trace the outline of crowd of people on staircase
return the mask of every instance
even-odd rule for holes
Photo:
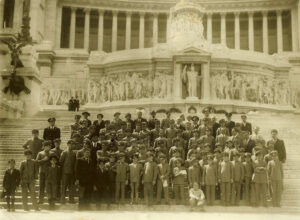
[[[120,117],[121,113],[115,112],[113,120],[105,120],[103,114],[99,113],[96,120],[92,123],[89,112],[75,115],[74,122],[70,127],[70,138],[65,145],[61,150],[61,133],[59,128],[55,126],[55,118],[48,118],[49,126],[44,129],[43,139],[39,139],[39,130],[32,130],[32,138],[24,144],[24,150],[25,160],[21,162],[20,169],[15,169],[15,159],[8,160],[9,166],[3,179],[4,194],[6,198],[8,211],[14,211],[15,194],[17,187],[21,184],[24,210],[29,210],[27,203],[28,190],[35,210],[39,210],[39,204],[43,204],[46,190],[50,209],[54,209],[56,202],[65,203],[68,190],[68,203],[76,203],[74,198],[77,188],[79,197],[78,206],[79,210],[89,209],[91,203],[102,204],[124,204],[128,202],[132,204],[144,204],[150,206],[163,203],[189,205],[194,209],[203,209],[204,204],[210,206],[215,205],[215,200],[221,200],[221,205],[228,206],[239,206],[242,199],[244,204],[254,206],[268,206],[268,200],[272,201],[272,206],[279,207],[283,188],[283,164],[286,160],[286,154],[284,141],[278,138],[278,132],[275,128],[270,131],[271,137],[268,142],[259,132],[259,127],[255,126],[248,122],[246,113],[241,115],[241,121],[235,122],[231,120],[232,114],[226,112],[225,117],[217,121],[215,117],[211,117],[209,109],[205,108],[202,116],[187,116],[183,114],[174,121],[171,117],[171,112],[166,112],[166,117],[161,120],[157,119],[155,111],[151,112],[149,119],[144,118],[141,111],[137,112],[137,117],[133,120],[130,113],[126,114],[123,121]],[[39,178],[39,202],[36,201],[35,185]]]

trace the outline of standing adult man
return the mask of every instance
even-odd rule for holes
[[[33,155],[33,158],[36,158],[37,154],[42,150],[43,142],[43,140],[39,138],[39,130],[35,129],[33,129],[32,132],[32,138],[29,139],[23,146],[23,147],[26,151],[26,149],[32,150],[31,151]]]
[[[233,113],[225,113],[226,119],[226,127],[227,127],[229,131],[229,132],[230,137],[232,134],[232,130],[235,126],[235,122],[231,120],[232,114]]]
[[[157,121],[159,121],[156,117],[156,113],[157,112],[153,111],[150,113],[151,117],[149,120],[148,126],[149,130],[150,130],[154,129]]]
[[[250,135],[252,134],[252,127],[251,123],[247,122],[247,116],[244,114],[241,115],[242,122],[240,127],[241,129],[241,131],[249,131]]]
[[[58,138],[59,140],[61,136],[60,128],[59,130],[59,128],[55,126],[56,119],[53,117],[48,119],[49,127],[48,127],[44,129],[43,138],[46,141],[50,141],[51,143],[51,148],[54,148],[54,140]]]
[[[87,118],[91,115],[90,114],[89,112],[83,112],[82,114],[83,118],[81,122],[81,124],[82,124],[86,122],[87,123],[87,127],[90,127],[92,124],[91,120],[90,120]]]
[[[142,117],[142,111],[138,111],[137,114],[137,119],[135,120],[134,121],[135,128],[137,123],[141,123],[142,124],[144,122],[148,123],[147,122],[147,120],[146,119]]]
[[[99,136],[99,133],[101,129],[105,128],[105,121],[103,119],[104,115],[103,117],[103,113],[102,115],[101,113],[97,115],[97,120],[94,121],[93,124],[95,127],[95,131],[94,135]]]
[[[278,152],[278,157],[280,162],[285,163],[286,159],[286,151],[284,141],[278,138],[278,131],[276,129],[272,129],[271,132],[272,139],[269,141],[267,142],[273,142],[274,144],[274,150]]]
[[[36,201],[35,186],[35,182],[38,177],[38,167],[36,162],[32,158],[32,153],[30,150],[26,150],[24,153],[25,157],[26,155],[26,160],[22,161],[20,167],[20,175],[22,191],[23,206],[25,211],[29,211],[29,208],[27,202],[28,189],[29,190],[32,203],[36,211],[40,211]]]
[[[68,187],[69,191],[69,201],[70,203],[74,203],[74,193],[75,173],[75,169],[76,155],[74,151],[73,150],[73,142],[74,141],[70,140],[67,143],[67,150],[63,151],[60,158],[60,164],[62,168],[62,178],[61,197],[61,203],[64,204],[65,202],[65,198],[66,190]]]

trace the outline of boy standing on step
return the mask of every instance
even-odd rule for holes
[[[283,168],[282,164],[279,160],[277,151],[270,152],[273,159],[274,160],[269,161],[269,162],[267,167],[269,180],[270,184],[269,184],[272,188],[272,202],[274,207],[280,207],[281,197],[283,186],[283,176],[284,176],[283,172]]]
[[[228,206],[230,203],[231,188],[231,184],[233,181],[233,169],[232,164],[229,160],[229,154],[227,153],[223,153],[223,161],[221,162],[220,163],[218,171],[220,185],[221,187],[221,201],[222,205]]]
[[[29,211],[28,205],[27,202],[27,198],[28,190],[29,190],[32,203],[36,211],[40,211],[39,210],[36,200],[35,186],[35,182],[38,177],[38,167],[36,161],[32,159],[32,153],[30,150],[26,150],[24,153],[25,157],[26,155],[26,160],[22,161],[20,167],[20,172],[22,192],[23,203],[24,209],[25,211]]]
[[[15,169],[15,161],[14,159],[10,159],[8,162],[9,166],[9,169],[6,170],[3,181],[3,185],[5,196],[6,194],[7,210],[8,212],[13,211],[14,213],[15,209],[14,206],[15,196],[15,192],[20,183],[20,174],[19,170]]]
[[[49,164],[50,151],[51,147],[51,142],[49,141],[45,141],[44,144],[44,150],[38,153],[36,160],[39,166],[39,182],[40,186],[39,195],[39,204],[43,204],[45,188],[45,183],[46,177],[45,179],[46,169]]]
[[[56,155],[51,155],[50,158],[50,165],[47,167],[46,172],[45,178],[46,180],[46,186],[48,198],[49,206],[50,206],[50,210],[54,210],[55,206],[55,201],[57,198],[58,181],[59,181],[61,175],[60,172],[60,168],[57,163],[58,163],[58,159]]]

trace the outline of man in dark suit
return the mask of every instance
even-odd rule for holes
[[[71,111],[75,111],[75,107],[76,109],[75,105],[75,101],[73,97],[71,97],[70,101],[69,99],[68,110]]]
[[[235,126],[235,122],[233,121],[231,121],[232,113],[227,113],[225,114],[226,118],[226,127],[227,127],[229,131],[229,135],[231,136],[232,134],[232,130]]]
[[[138,111],[137,114],[137,118],[138,119],[134,120],[134,127],[135,125],[135,128],[137,123],[141,123],[142,124],[144,122],[148,123],[146,119],[142,117],[142,111]]]
[[[156,121],[160,121],[156,118],[156,113],[157,112],[153,111],[150,113],[151,117],[149,120],[148,126],[149,130],[153,130],[155,128],[156,122]]]
[[[103,119],[104,115],[103,117],[103,113],[102,115],[101,113],[97,115],[97,120],[94,121],[93,124],[95,127],[95,131],[94,135],[99,136],[99,133],[101,129],[105,128],[105,121]]]
[[[43,138],[46,141],[51,141],[51,148],[52,148],[56,147],[54,145],[54,140],[56,139],[60,139],[61,136],[60,129],[55,126],[55,123],[56,119],[54,118],[50,118],[48,119],[49,125],[50,126],[44,129]]]
[[[215,139],[217,135],[216,133],[218,129],[220,126],[220,124],[216,121],[216,117],[214,115],[211,120],[212,120],[212,135]]]
[[[76,95],[74,102],[74,111],[79,111],[80,106],[80,102],[77,96]]]
[[[251,123],[247,122],[247,116],[244,114],[241,115],[242,122],[240,126],[242,132],[243,131],[249,131],[250,135],[252,134],[252,127]]]
[[[125,121],[127,125],[127,129],[130,130],[131,134],[132,133],[135,127],[134,122],[131,118],[131,114],[129,113],[128,112],[125,116]]]
[[[284,141],[278,138],[278,131],[276,129],[272,129],[271,132],[272,139],[269,141],[267,142],[271,142],[271,140],[274,144],[274,151],[275,149],[278,153],[278,157],[280,162],[285,163],[286,159],[286,151]]]
[[[87,149],[84,152],[84,157],[76,160],[75,170],[76,178],[79,182],[79,202],[78,206],[79,210],[84,210],[89,208],[89,205],[91,201],[92,191],[93,193],[94,175],[94,167],[90,157],[90,151],[91,150]]]
[[[253,149],[256,145],[256,143],[250,138],[250,134],[249,131],[245,131],[243,132],[244,140],[244,146],[243,144],[245,151],[246,152],[253,154],[252,153]]]

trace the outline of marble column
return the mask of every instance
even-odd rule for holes
[[[235,19],[235,39],[234,37],[235,41],[235,49],[240,50],[240,19],[239,15],[240,17],[240,12],[236,12],[234,13]]]
[[[226,13],[221,13],[221,44],[222,44],[226,46]]]
[[[139,32],[139,48],[144,48],[144,36],[145,20],[145,12],[140,12],[140,17]]]
[[[88,8],[84,10],[85,14],[85,18],[84,31],[84,48],[85,50],[89,50],[89,42],[90,26],[90,13],[91,9]]]
[[[298,35],[297,17],[297,8],[294,8],[290,10],[291,14],[291,23],[292,39],[292,51],[294,52],[298,51],[298,38],[297,33]]]
[[[210,43],[212,43],[212,13],[207,13],[207,41]]]
[[[179,63],[175,63],[174,72],[174,82],[173,86],[175,87],[173,89],[174,93],[173,91],[174,98],[178,100],[178,99],[182,99],[182,83],[181,68],[181,64]]]
[[[171,16],[169,12],[167,15],[167,20],[166,27],[167,25],[166,30],[166,42],[168,42],[170,35],[169,37],[170,33],[170,27],[171,17],[170,19]]]
[[[209,72],[210,68],[210,64],[209,63],[205,63],[201,65],[201,71],[203,75],[201,86],[202,84],[202,87],[201,92],[202,90],[202,95],[201,95],[203,100],[210,100],[210,70]]]
[[[56,20],[55,37],[55,48],[59,49],[61,46],[61,37],[62,21],[62,6],[59,4],[57,7],[56,16]]]
[[[112,52],[116,51],[117,49],[117,33],[118,35],[117,31],[118,25],[117,27],[118,19],[118,11],[113,11],[112,14],[113,14],[112,23]]]
[[[75,47],[75,35],[76,31],[75,33],[76,23],[76,12],[77,8],[71,7],[71,17],[70,30],[70,34],[69,47],[70,49],[74,49]]]
[[[298,14],[297,12],[298,17],[297,15],[297,20],[298,34],[298,48],[300,52],[300,1],[298,1],[297,10]]]
[[[20,0],[15,0],[14,11],[13,24],[13,28],[18,30],[19,29],[20,29],[22,21],[22,10],[20,10],[22,5],[22,1]]]
[[[0,30],[4,29],[3,28],[4,16],[4,0],[0,0]]]
[[[104,10],[100,9],[98,11],[99,18],[98,16],[98,50],[101,51],[103,50],[103,42],[104,30],[103,26],[104,28]]]
[[[157,45],[158,41],[158,13],[153,13],[153,46]]]
[[[263,52],[267,54],[269,53],[269,47],[268,43],[269,45],[268,38],[268,11],[264,11],[262,12],[263,18],[263,29],[262,27],[263,31]]]
[[[127,50],[131,49],[131,18],[132,12],[128,12],[130,11],[126,12],[126,36],[125,49]]]
[[[283,11],[280,10],[276,11],[277,17],[277,52],[280,53],[283,51],[283,45],[282,30],[282,12]]]
[[[248,33],[249,49],[250,51],[254,51],[254,29],[253,14],[255,13],[251,12],[248,12],[248,30],[249,28]]]

